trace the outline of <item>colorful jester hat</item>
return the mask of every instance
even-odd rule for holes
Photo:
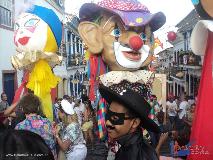
[[[62,58],[56,54],[61,44],[62,34],[62,24],[58,17],[53,10],[40,6],[35,5],[31,8],[25,12],[20,15],[16,21],[15,26],[14,38],[14,42],[16,46],[17,54],[12,57],[12,62],[13,66],[17,69],[28,68],[35,62],[41,59],[46,59],[49,64],[53,66],[61,62]]]
[[[45,115],[51,120],[53,120],[52,104],[51,97],[50,93],[52,88],[55,88],[60,80],[60,78],[54,75],[52,71],[52,67],[61,62],[62,58],[56,54],[61,43],[62,35],[62,24],[56,14],[50,9],[36,5],[24,13],[20,15],[15,24],[14,42],[17,48],[17,54],[12,57],[12,62],[13,66],[17,69],[25,69],[29,71],[29,78],[26,87],[31,90],[41,99],[42,103],[42,108]]]

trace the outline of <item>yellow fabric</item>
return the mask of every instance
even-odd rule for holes
[[[48,25],[47,34],[47,40],[44,50],[46,52],[55,52],[53,53],[57,52],[58,48],[55,38],[49,26]]]
[[[154,47],[154,49],[161,45],[161,40],[160,42],[159,38],[155,38]]]
[[[53,119],[52,102],[50,92],[51,92],[51,88],[55,88],[60,80],[60,78],[54,75],[49,65],[46,60],[42,60],[42,59],[37,62],[36,62],[34,67],[32,71],[29,76],[29,80],[27,85],[27,89],[28,88],[35,92],[33,93],[36,95],[41,99],[42,103],[42,108],[43,112],[47,117],[48,119],[52,121]]]
[[[85,60],[89,60],[90,56],[90,52],[87,50],[85,53],[85,57],[84,55]]]
[[[91,121],[87,121],[89,122],[85,122],[82,126],[82,131],[87,132],[85,131],[89,131],[88,130],[93,128],[93,122]]]

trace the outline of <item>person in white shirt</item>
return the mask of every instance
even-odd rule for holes
[[[55,134],[56,140],[61,150],[65,153],[65,157],[61,157],[62,159],[71,160],[84,160],[86,159],[87,151],[86,143],[84,138],[83,135],[80,124],[78,123],[78,119],[77,115],[74,110],[72,104],[71,104],[66,100],[62,100],[60,109],[59,110],[59,117],[64,121],[62,121],[65,127],[63,129],[60,136],[60,133],[59,135],[60,126],[57,126],[53,128],[53,130]]]
[[[189,106],[190,106],[195,103],[195,101],[193,97],[194,96],[189,96],[188,102]]]
[[[174,96],[169,95],[171,96],[168,97],[168,101],[166,102],[167,110],[170,122],[172,125],[174,123],[176,115],[177,115],[177,105],[174,99]]]
[[[80,104],[79,109],[80,107],[81,112],[84,113],[86,109],[86,108],[84,103],[81,98],[80,102],[81,100]]]
[[[186,111],[189,106],[189,104],[187,100],[187,98],[188,97],[184,96],[182,101],[179,106],[179,112],[178,110],[179,118],[180,119],[181,119],[186,115]]]

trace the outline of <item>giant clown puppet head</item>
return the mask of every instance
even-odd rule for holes
[[[127,70],[131,71],[140,69],[140,68],[148,65],[151,61],[152,53],[153,55],[154,37],[153,32],[160,28],[164,24],[166,20],[165,15],[161,12],[151,14],[147,7],[142,4],[136,0],[103,0],[97,4],[91,3],[87,3],[82,6],[79,14],[81,22],[79,25],[79,32],[84,42],[88,47],[88,49],[91,53],[96,55],[101,54],[103,61],[109,66],[110,70],[116,71],[117,70]]]
[[[15,68],[22,68],[35,62],[41,59],[45,59],[50,63],[48,64],[54,65],[60,63],[61,58],[55,54],[60,46],[62,37],[62,25],[57,15],[50,9],[40,6],[35,5],[24,13],[21,14],[16,21],[15,25],[14,40],[18,53],[12,57],[12,62]]]
[[[62,24],[57,16],[53,10],[40,6],[35,5],[24,13],[19,16],[15,24],[14,42],[16,46],[17,53],[12,56],[12,62],[13,66],[17,69],[26,69],[29,73],[29,77],[25,81],[27,82],[26,87],[32,91],[36,95],[41,99],[42,103],[42,109],[44,114],[51,120],[53,120],[52,104],[50,92],[51,92],[51,89],[55,88],[60,80],[60,78],[54,75],[52,71],[52,67],[61,62],[62,58],[56,54],[60,46],[62,37]]]

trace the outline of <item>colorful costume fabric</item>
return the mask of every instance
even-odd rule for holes
[[[83,133],[82,132],[79,124],[75,123],[71,123],[66,127],[62,133],[62,139],[63,141],[68,140],[72,141],[71,142],[71,144],[69,148],[65,153],[67,160],[75,159],[84,160],[86,158],[87,152],[86,143],[83,137]]]
[[[58,17],[53,10],[40,6],[35,5],[24,13],[20,15],[15,24],[14,38],[14,42],[16,46],[17,53],[11,57],[11,61],[14,67],[14,68],[22,70],[23,69],[29,72],[29,77],[24,80],[28,82],[23,84],[22,85],[22,89],[24,85],[29,89],[36,95],[41,99],[43,108],[42,109],[45,115],[51,120],[53,120],[52,102],[50,92],[51,94],[51,89],[55,88],[60,80],[60,78],[54,75],[51,68],[58,64],[62,61],[62,57],[56,54],[60,46],[62,37],[62,24]],[[19,95],[22,92],[19,90]],[[21,97],[16,95],[15,97]]]

